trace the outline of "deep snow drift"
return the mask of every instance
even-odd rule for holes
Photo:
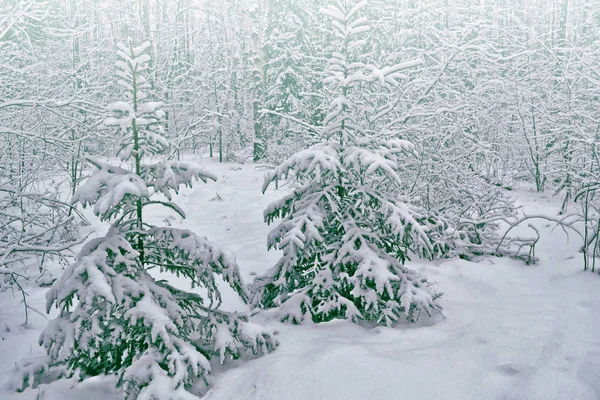
[[[412,261],[407,266],[423,271],[445,293],[441,301],[443,313],[431,319],[422,318],[416,325],[402,324],[394,328],[367,329],[345,321],[295,326],[277,322],[266,313],[256,319],[279,332],[280,347],[266,356],[213,368],[210,391],[203,397],[210,400],[239,399],[397,399],[574,399],[600,399],[600,275],[582,271],[582,256],[578,253],[579,239],[575,236],[567,243],[565,234],[544,220],[534,221],[542,236],[535,250],[541,261],[533,266],[511,259],[487,258],[474,263],[456,259],[431,263]],[[260,189],[265,172],[254,165],[220,164],[207,160],[207,168],[219,177],[219,183],[195,184],[194,189],[185,189],[175,200],[188,214],[183,223],[158,207],[153,219],[185,227],[234,252],[247,283],[273,265],[279,257],[277,252],[266,252],[266,236],[270,228],[262,222],[262,213],[267,204],[281,195],[271,190],[262,196]],[[38,336],[46,321],[44,316],[31,312],[29,326],[23,327],[24,315],[19,293],[0,292],[0,384],[0,399],[64,399],[109,400],[119,398],[119,391],[112,388],[113,380],[101,377],[78,383],[74,380],[60,381],[18,394],[10,387],[19,362],[43,355],[43,349],[37,345]],[[560,202],[548,194],[538,194],[522,188],[515,193],[527,212],[555,216]],[[30,284],[28,302],[35,308],[43,311],[45,289]],[[248,310],[232,292],[224,290],[224,309]]]

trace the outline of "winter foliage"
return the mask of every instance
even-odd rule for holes
[[[440,264],[511,257],[532,264],[544,260],[543,235],[567,234],[569,243],[577,242],[582,269],[595,271],[600,254],[600,156],[600,7],[597,0],[476,1],[456,0],[221,0],[217,1],[9,0],[0,5],[0,294],[17,298],[26,329],[31,329],[32,313],[47,316],[31,294],[47,291],[46,312],[55,313],[39,338],[46,357],[18,362],[15,389],[22,390],[66,378],[57,384],[103,375],[112,377],[127,399],[193,399],[202,394],[215,363],[266,353],[278,345],[273,332],[253,322],[250,317],[282,327],[276,320],[309,324],[341,319],[367,326],[397,326],[439,313],[446,299],[433,281],[449,283],[429,268],[417,272],[428,260],[455,259]],[[204,234],[227,241],[237,236],[224,218],[208,227],[194,223],[212,207],[182,202],[197,181],[208,183],[231,175],[207,171],[198,162],[206,156],[237,171],[247,162],[264,176],[262,191],[270,203],[262,216],[271,233],[261,236],[273,259],[261,261],[261,269],[239,269],[235,254],[209,241]],[[520,203],[523,187],[561,203],[556,214],[526,212]],[[256,308],[246,313],[229,312],[229,295]],[[235,251],[245,251],[246,242],[232,240]],[[258,276],[247,286],[241,278],[245,273]],[[220,188],[211,201],[225,203]],[[182,222],[188,212],[195,222]]]
[[[122,115],[118,119],[108,118],[104,125],[115,127],[115,134],[122,136],[122,156],[125,161],[133,159],[132,170],[97,161],[91,161],[97,169],[75,193],[72,199],[84,205],[93,205],[94,212],[102,220],[113,221],[107,236],[89,241],[80,252],[76,261],[66,269],[47,294],[47,312],[53,305],[60,309],[59,317],[51,321],[41,335],[40,341],[48,353],[48,366],[53,368],[65,366],[67,376],[77,375],[81,378],[103,374],[116,374],[127,398],[146,399],[186,399],[197,398],[188,391],[196,380],[205,379],[210,371],[209,360],[216,355],[222,363],[226,357],[237,358],[244,352],[266,352],[276,344],[272,334],[251,323],[247,316],[218,311],[221,299],[215,279],[217,273],[246,301],[247,295],[234,255],[188,230],[155,227],[143,222],[143,206],[158,203],[166,206],[183,216],[183,211],[174,203],[150,200],[152,196],[160,193],[168,199],[183,185],[191,185],[194,179],[206,180],[216,178],[190,162],[165,161],[144,165],[144,156],[162,154],[168,147],[160,121],[159,102],[142,103],[148,86],[142,73],[149,58],[144,53],[148,44],[138,47],[119,46],[119,84],[128,91],[128,101],[111,104],[109,110]],[[173,287],[163,280],[157,280],[148,272],[153,269],[186,277],[192,286],[207,291],[206,297]]]
[[[411,251],[431,255],[433,246],[427,234],[429,228],[418,221],[419,216],[406,204],[393,198],[392,193],[380,190],[381,185],[401,185],[401,179],[396,172],[399,163],[411,155],[412,145],[402,139],[385,140],[365,132],[363,125],[368,116],[369,108],[366,97],[358,87],[361,83],[374,81],[381,85],[397,85],[398,71],[419,64],[413,61],[390,68],[378,69],[365,65],[353,58],[353,53],[365,42],[359,37],[369,29],[358,13],[365,3],[342,2],[321,11],[330,18],[341,49],[330,60],[326,82],[330,88],[331,103],[322,130],[323,142],[293,155],[267,176],[262,191],[273,181],[293,177],[300,186],[279,201],[272,203],[265,211],[265,220],[270,223],[279,217],[283,221],[269,234],[268,245],[283,251],[283,256],[266,276],[257,278],[253,288],[255,304],[268,308],[280,307],[282,319],[298,323],[307,317],[317,322],[340,318],[367,321],[390,326],[403,316],[414,322],[422,311],[429,314],[440,308],[435,302],[437,295],[431,293],[431,282],[403,265]],[[364,69],[371,71],[371,75],[363,74]],[[359,101],[355,92],[361,92]]]

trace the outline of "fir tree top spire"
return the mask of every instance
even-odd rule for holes
[[[366,34],[370,29],[367,16],[360,16],[362,10],[367,4],[366,0],[355,2],[351,0],[344,0],[320,9],[321,13],[331,19],[331,25],[334,31],[334,37],[338,40],[336,44],[337,49],[331,55],[328,64],[324,81],[328,88],[331,99],[327,114],[323,122],[322,135],[323,140],[337,139],[340,144],[356,143],[357,139],[366,136],[366,131],[364,127],[365,116],[374,112],[363,94],[365,84],[375,84],[382,87],[399,85],[400,81],[408,78],[399,71],[420,65],[423,61],[418,59],[388,67],[379,68],[361,61],[364,57],[362,50],[366,43]]]
[[[130,41],[129,46],[117,43],[117,53],[119,57],[115,64],[118,69],[116,73],[119,78],[116,83],[123,88],[126,97],[126,101],[119,101],[109,104],[108,109],[115,115],[104,120],[105,127],[111,127],[122,136],[120,146],[119,153],[123,161],[133,157],[137,166],[145,155],[166,154],[169,149],[169,142],[165,136],[164,121],[165,114],[162,110],[163,103],[158,101],[144,101],[149,97],[147,92],[150,87],[146,77],[150,56],[144,52],[151,46],[148,41],[137,47]]]

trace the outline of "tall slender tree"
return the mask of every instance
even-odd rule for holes
[[[173,202],[150,199],[158,193],[170,200],[173,192],[197,179],[204,181],[217,179],[193,163],[163,160],[149,165],[145,160],[166,154],[170,144],[164,136],[162,103],[145,101],[150,85],[146,77],[149,56],[144,54],[150,46],[147,42],[138,47],[118,45],[118,84],[125,90],[126,99],[108,106],[115,115],[104,122],[120,139],[120,157],[132,167],[124,168],[89,159],[98,170],[76,191],[73,201],[91,205],[101,220],[113,222],[107,236],[92,240],[83,247],[76,262],[69,266],[48,292],[47,307],[57,306],[61,312],[44,330],[40,339],[48,354],[47,367],[64,369],[67,377],[77,373],[80,378],[102,374],[115,374],[128,399],[140,398],[183,399],[197,398],[188,392],[195,380],[205,379],[210,371],[209,359],[215,355],[223,362],[227,355],[236,358],[246,351],[265,352],[276,344],[270,333],[251,323],[247,316],[218,310],[221,298],[214,275],[219,274],[244,301],[248,298],[234,255],[190,231],[150,225],[144,218],[143,209],[150,204],[162,205],[183,217],[185,212]],[[157,280],[149,272],[154,269],[187,278],[192,286],[206,289],[207,297],[176,288],[164,280]]]

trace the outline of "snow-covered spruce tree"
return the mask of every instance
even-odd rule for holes
[[[385,140],[365,130],[370,110],[366,94],[372,86],[396,86],[403,77],[399,71],[419,64],[419,60],[381,69],[359,62],[357,56],[364,41],[358,38],[368,30],[365,18],[358,15],[365,3],[342,0],[337,5],[322,9],[322,13],[330,17],[339,42],[339,49],[330,59],[325,82],[330,88],[328,95],[332,98],[322,131],[323,142],[295,154],[268,175],[263,186],[263,192],[274,181],[294,176],[300,186],[278,201],[273,202],[265,211],[265,219],[269,223],[280,217],[283,221],[268,235],[268,246],[283,250],[283,256],[265,276],[258,277],[252,287],[254,305],[266,308],[280,307],[282,319],[298,323],[307,317],[317,322],[339,318],[357,320],[362,319],[373,323],[391,325],[403,316],[414,322],[422,310],[428,314],[440,308],[435,300],[440,296],[430,293],[430,283],[422,276],[403,265],[412,250],[427,255],[434,251],[423,217],[382,189],[388,185],[399,185],[401,178],[395,171],[402,157],[409,156],[412,150],[411,143],[399,139]]]
[[[47,325],[39,341],[47,349],[49,366],[64,368],[67,377],[76,374],[81,378],[102,374],[115,374],[128,399],[196,399],[187,389],[199,378],[205,379],[210,370],[209,358],[216,355],[222,363],[227,355],[236,359],[243,351],[264,352],[277,345],[272,335],[249,321],[247,316],[219,311],[220,295],[215,279],[217,273],[246,301],[247,293],[233,255],[189,231],[149,225],[143,218],[143,207],[152,204],[163,204],[183,217],[184,213],[174,202],[150,199],[157,193],[169,200],[181,185],[191,185],[194,178],[205,181],[216,178],[193,163],[163,160],[153,164],[144,164],[145,156],[163,154],[168,148],[168,142],[163,134],[161,104],[157,102],[143,102],[148,86],[144,74],[149,57],[144,53],[150,44],[135,47],[119,45],[118,84],[126,89],[128,99],[109,106],[115,116],[107,119],[104,124],[114,128],[121,139],[121,158],[132,166],[128,169],[90,160],[97,170],[76,192],[72,201],[91,206],[101,220],[113,222],[107,236],[92,240],[83,247],[77,259],[54,284],[47,295],[47,310],[56,304],[61,314]],[[206,290],[207,298],[177,288],[148,274],[151,269],[167,272],[189,279],[192,286]]]

